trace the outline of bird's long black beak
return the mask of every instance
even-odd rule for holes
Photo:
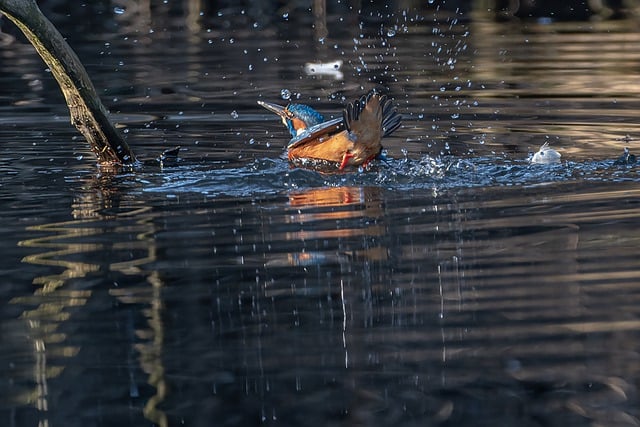
[[[260,100],[256,101],[259,105],[272,112],[283,118],[285,117],[285,107],[281,106],[277,104],[265,102]]]

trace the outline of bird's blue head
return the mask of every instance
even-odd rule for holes
[[[269,103],[262,101],[258,101],[259,105],[275,113],[281,117],[283,123],[288,129],[293,138],[306,129],[321,123],[324,122],[324,116],[309,106],[302,104],[290,104],[285,107],[275,104]]]
[[[295,137],[302,131],[306,129],[324,122],[324,116],[310,106],[303,104],[289,104],[284,110],[288,112],[287,116],[286,124],[291,134]]]

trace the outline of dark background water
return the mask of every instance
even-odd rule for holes
[[[306,3],[160,1],[92,3],[44,2],[42,7],[83,60],[101,96],[144,165],[132,170],[99,169],[86,143],[68,123],[68,113],[55,82],[33,50],[5,18],[2,22],[0,63],[0,424],[8,426],[235,425],[423,425],[614,426],[638,425],[640,298],[638,255],[639,178],[636,164],[615,164],[625,147],[637,154],[640,46],[637,20],[629,10],[537,9],[489,12],[485,2],[330,3],[324,16]],[[335,175],[290,168],[282,154],[288,138],[280,122],[256,104],[256,100],[286,103],[283,97],[311,104],[328,116],[338,115],[345,103],[374,88],[393,97],[403,117],[404,126],[384,142],[390,159],[366,171]],[[560,164],[532,165],[527,158],[547,141],[563,155]],[[307,74],[304,64],[342,60],[341,73]],[[154,160],[164,149],[181,145],[180,159],[162,163]]]

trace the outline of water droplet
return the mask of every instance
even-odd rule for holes
[[[239,115],[236,110],[233,110],[230,114],[233,119],[237,119],[239,116]]]
[[[397,34],[396,33],[395,29],[389,28],[391,29],[388,29],[387,33],[387,37],[393,37]]]
[[[249,141],[249,144],[252,145],[255,143],[255,139],[253,138],[252,137]]]
[[[291,94],[290,90],[286,89],[282,89],[280,93],[282,99],[284,100],[288,100],[291,98]]]
[[[125,13],[127,11],[124,8],[120,7],[114,7],[113,12],[118,15],[121,15]]]
[[[289,16],[289,13],[284,13],[282,16],[283,19],[288,20]]]

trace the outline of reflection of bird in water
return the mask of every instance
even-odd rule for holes
[[[536,153],[535,152],[531,159],[531,163],[542,164],[548,164],[555,163],[559,162],[561,158],[561,154],[557,151],[549,147],[549,143],[545,142]]]
[[[325,121],[322,115],[309,106],[301,104],[290,104],[284,107],[258,100],[258,104],[279,115],[293,137],[287,148],[289,160],[296,165],[306,165],[308,161],[323,161],[337,164],[340,170],[350,166],[365,166],[382,152],[381,139],[395,131],[400,126],[401,117],[397,112],[391,100],[374,92],[370,93],[347,105],[343,112],[343,117]]]
[[[359,261],[386,261],[389,256],[389,249],[384,243],[388,230],[380,219],[384,214],[384,207],[381,194],[382,190],[378,187],[326,187],[309,189],[289,193],[290,212],[286,215],[287,231],[283,234],[285,241],[296,242],[286,254],[274,252],[268,254],[265,266],[303,266],[336,264],[346,266]]]

